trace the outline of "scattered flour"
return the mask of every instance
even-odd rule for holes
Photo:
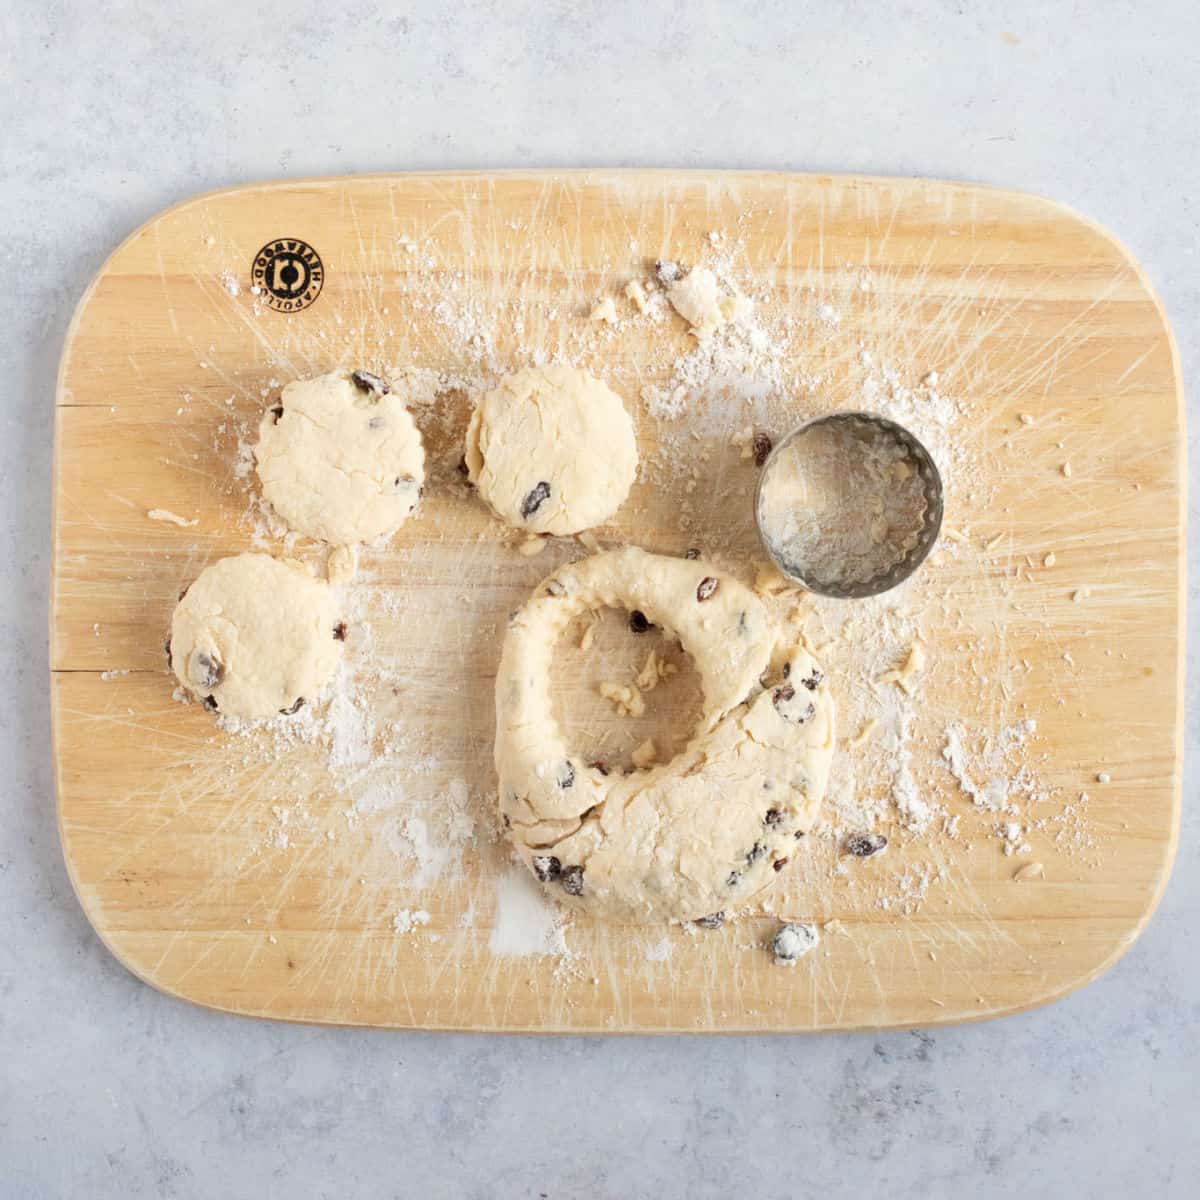
[[[1026,719],[1001,730],[995,738],[977,734],[972,738],[960,722],[947,725],[942,757],[962,792],[970,798],[976,807],[994,812],[1014,811],[1013,802],[1020,797],[1035,798],[1039,790],[1026,765],[1020,761],[1020,753],[1036,729],[1036,720]],[[977,747],[974,751],[968,748],[968,743]]]
[[[524,867],[516,867],[499,877],[496,882],[495,897],[496,907],[488,947],[494,955],[508,956],[554,955],[563,956],[568,954],[563,929],[563,914],[545,896],[530,873]]]
[[[392,921],[392,927],[394,932],[401,935],[411,933],[416,927],[428,925],[431,920],[430,914],[424,910],[401,909],[395,914]]]
[[[664,936],[661,940],[647,947],[645,951],[645,959],[650,962],[665,962],[671,960],[673,949],[672,943],[669,936]]]

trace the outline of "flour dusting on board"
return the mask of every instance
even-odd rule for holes
[[[222,718],[220,742],[233,742],[228,773],[252,778],[256,796],[285,813],[255,827],[243,869],[265,856],[318,854],[346,884],[326,906],[330,914],[413,938],[448,913],[448,926],[479,937],[493,956],[568,956],[563,916],[525,870],[498,854],[491,744],[491,674],[470,671],[466,649],[435,675],[418,659],[426,645],[499,647],[508,613],[546,571],[594,546],[644,538],[647,549],[676,554],[695,548],[753,584],[776,620],[797,627],[828,673],[838,704],[838,752],[822,817],[772,892],[730,918],[779,914],[829,927],[846,908],[876,909],[898,920],[922,912],[939,890],[962,883],[944,852],[979,840],[999,856],[1039,854],[1038,871],[1053,875],[1055,860],[1099,853],[1086,821],[1087,792],[1044,783],[1026,664],[1004,642],[1001,624],[1017,583],[1043,564],[1005,562],[1004,514],[975,530],[964,514],[986,514],[995,489],[994,452],[978,437],[978,382],[964,366],[988,332],[964,303],[947,300],[939,336],[930,337],[907,290],[855,263],[782,291],[754,269],[736,229],[671,247],[670,261],[629,250],[598,286],[522,268],[485,282],[446,265],[432,240],[414,229],[378,253],[388,301],[311,310],[316,345],[272,323],[272,359],[220,406],[215,447],[229,469],[227,493],[252,544],[307,560],[336,576],[321,549],[290,534],[256,496],[252,449],[262,408],[286,380],[341,364],[382,371],[404,395],[426,442],[426,500],[389,547],[363,547],[360,563],[337,565],[348,628],[345,659],[323,704],[253,727]],[[813,416],[836,410],[872,411],[904,424],[927,446],[944,476],[946,513],[942,539],[924,569],[898,589],[867,601],[833,601],[798,591],[769,570],[755,537],[750,508],[762,447]],[[646,446],[624,529],[597,530],[591,542],[554,539],[531,561],[485,512],[458,471],[473,395],[527,362],[563,362],[605,377],[625,399]],[[460,565],[472,554],[489,564],[489,586],[472,592],[425,547],[452,537]],[[276,319],[222,276],[225,296],[245,320]],[[650,969],[672,971],[672,938],[639,942]],[[434,508],[439,497],[460,507],[463,532],[449,530]],[[972,710],[948,709],[944,697],[966,681]],[[655,516],[650,493],[668,498],[669,523]],[[486,931],[477,918],[491,898],[495,915]],[[949,640],[955,655],[930,652]],[[723,935],[689,928],[695,939]]]
[[[568,953],[563,930],[563,915],[549,901],[527,870],[518,866],[499,876],[495,886],[495,913],[488,944],[492,954],[504,956],[564,955]]]

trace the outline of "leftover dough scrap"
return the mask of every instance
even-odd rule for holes
[[[501,813],[522,860],[566,903],[598,916],[632,920],[705,919],[747,902],[776,878],[813,822],[824,793],[834,744],[834,705],[820,669],[798,641],[773,629],[763,604],[749,589],[704,561],[654,556],[633,547],[604,553],[564,567],[540,585],[509,623],[496,684],[496,755]],[[680,640],[695,662],[704,696],[701,718],[686,749],[670,761],[630,775],[612,776],[571,754],[553,717],[549,681],[550,658],[560,635],[580,612],[604,607],[636,610]]]

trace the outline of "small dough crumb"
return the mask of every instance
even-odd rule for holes
[[[927,660],[924,647],[918,639],[912,643],[905,661],[901,667],[887,672],[878,679],[882,683],[893,682],[907,695],[914,695],[917,688],[916,676],[923,670]]]
[[[791,967],[802,957],[811,951],[819,943],[819,933],[814,925],[803,923],[786,923],[777,931],[771,943],[775,964]]]
[[[585,626],[579,641],[579,649],[586,652],[590,649],[595,639],[596,631],[598,622],[594,613],[591,618]]]
[[[653,690],[656,686],[660,679],[658,658],[655,650],[651,649],[644,665],[635,680],[636,685],[642,692]]]
[[[611,296],[606,296],[595,304],[589,315],[589,320],[613,324],[617,322],[618,316],[614,300]]]
[[[631,759],[634,766],[640,769],[645,769],[654,763],[657,759],[657,749],[652,738],[648,738],[632,752]]]
[[[624,685],[609,681],[601,682],[598,690],[600,695],[612,702],[616,707],[619,715],[624,716],[641,717],[645,712],[645,705],[643,697],[637,687]]]
[[[150,510],[146,514],[149,519],[167,523],[171,523],[184,528],[195,527],[198,523],[198,518],[187,519],[167,509],[155,508]]]
[[[631,281],[625,286],[624,293],[625,297],[631,301],[637,309],[639,313],[644,315],[648,309],[648,302],[645,290],[640,282],[636,279]]]
[[[671,284],[668,293],[670,303],[692,328],[693,333],[699,340],[706,340],[727,320],[716,276],[707,267],[695,267],[684,277]]]

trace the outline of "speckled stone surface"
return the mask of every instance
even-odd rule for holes
[[[551,1039],[386,1034],[265,1024],[204,1012],[143,987],[102,949],[75,902],[62,865],[54,821],[46,675],[52,401],[57,358],[75,300],[114,244],[155,210],[200,190],[261,178],[409,168],[669,164],[939,175],[1034,190],[1067,201],[1117,231],[1145,263],[1173,318],[1187,379],[1200,367],[1200,281],[1197,273],[1200,8],[1191,0],[1144,4],[783,3],[546,3],[389,5],[351,2],[116,4],[14,0],[0,40],[0,360],[6,373],[0,395],[0,584],[9,628],[0,653],[0,744],[7,766],[0,845],[0,1193],[11,1200],[50,1197],[563,1197],[1195,1197],[1200,1169],[1196,1057],[1200,1011],[1198,805],[1200,786],[1200,683],[1193,654],[1183,836],[1173,880],[1148,932],[1102,980],[1050,1008],[990,1024],[931,1032],[768,1039]],[[1200,646],[1200,606],[1191,583],[1191,644]],[[1194,484],[1200,401],[1190,401]],[[1200,578],[1197,535],[1192,535],[1191,577]]]

